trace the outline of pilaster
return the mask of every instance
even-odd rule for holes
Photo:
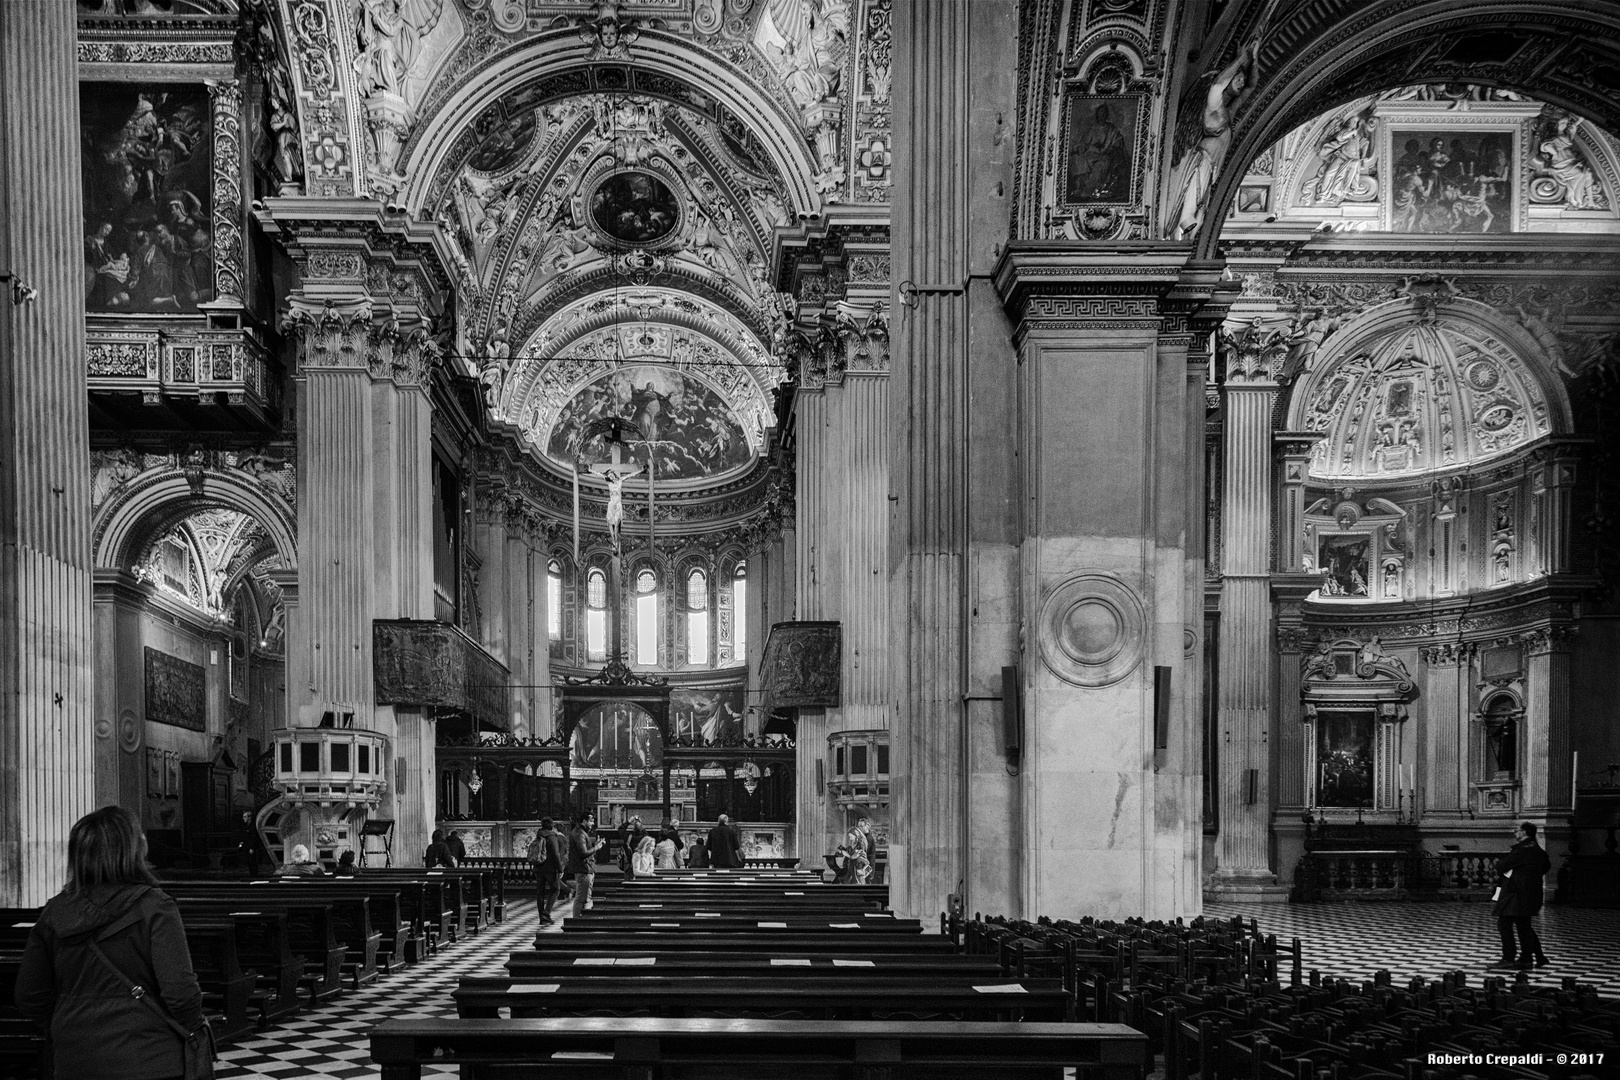
[[[1204,892],[1210,898],[1280,901],[1286,897],[1271,869],[1270,838],[1272,757],[1273,644],[1271,594],[1272,470],[1272,408],[1278,387],[1273,375],[1281,356],[1275,340],[1253,329],[1224,340],[1222,500],[1222,578],[1218,705],[1220,831],[1216,846],[1217,865]]]
[[[67,837],[74,822],[96,805],[96,724],[115,725],[117,717],[96,714],[93,683],[92,574],[87,416],[76,24],[75,4],[0,3],[0,166],[0,270],[7,278],[0,286],[0,906],[40,906],[60,888],[65,868]]]

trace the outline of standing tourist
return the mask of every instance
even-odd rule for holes
[[[147,841],[133,814],[117,806],[100,809],[79,820],[71,830],[68,847],[69,878],[62,892],[48,902],[29,934],[15,985],[16,1008],[48,1030],[54,1046],[54,1075],[59,1080],[114,1076],[131,1080],[157,1080],[185,1075],[188,1050],[212,1060],[212,1036],[206,1027],[200,988],[191,964],[183,924],[175,901],[159,889],[146,861]]]
[[[567,840],[554,826],[553,820],[548,817],[542,819],[539,831],[529,845],[527,856],[535,874],[537,886],[537,906],[540,924],[546,925],[553,924],[552,910],[558,898],[559,880],[567,855]]]
[[[594,814],[586,812],[579,819],[569,838],[568,870],[574,874],[575,889],[572,913],[575,917],[581,916],[593,906],[592,897],[594,883],[596,855],[607,842],[596,835]]]
[[[730,824],[729,815],[720,814],[716,825],[710,830],[708,838],[708,856],[710,865],[716,868],[739,868],[743,866],[738,835],[735,827]]]

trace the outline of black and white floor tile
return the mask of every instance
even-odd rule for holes
[[[244,1077],[377,1077],[380,1069],[369,1060],[369,1030],[382,1020],[454,1017],[450,993],[464,974],[502,975],[507,954],[530,943],[537,929],[535,904],[529,899],[509,904],[506,921],[447,948],[433,958],[306,1013],[263,1034],[245,1036],[222,1052],[217,1075],[222,1080]],[[1296,904],[1206,904],[1207,916],[1254,919],[1263,933],[1301,939],[1304,969],[1318,969],[1322,975],[1364,980],[1386,968],[1399,984],[1417,975],[1433,980],[1450,971],[1466,971],[1473,983],[1490,974],[1485,967],[1499,956],[1499,939],[1487,905],[1378,903],[1302,905]],[[1620,996],[1620,911],[1548,908],[1535,921],[1551,966],[1529,975],[1534,984],[1555,983],[1570,975],[1610,996]],[[428,1067],[424,1075],[455,1075],[455,1066]]]
[[[342,1079],[380,1076],[369,1056],[369,1030],[385,1019],[453,1018],[456,1012],[450,995],[463,975],[505,975],[504,963],[511,951],[529,946],[537,929],[536,904],[531,898],[508,903],[505,922],[490,926],[440,951],[436,956],[309,1011],[264,1033],[244,1035],[222,1052],[215,1072],[219,1080],[241,1077],[329,1077]],[[427,1066],[423,1075],[458,1075],[456,1066]]]
[[[1464,971],[1475,986],[1485,976],[1515,976],[1514,972],[1488,971],[1486,966],[1500,959],[1500,937],[1488,903],[1363,903],[1277,904],[1205,904],[1207,917],[1255,919],[1262,933],[1301,939],[1302,964],[1307,974],[1314,967],[1324,976],[1369,980],[1379,969],[1387,969],[1399,985],[1418,975],[1433,982],[1446,972]],[[1532,984],[1557,984],[1568,976],[1595,987],[1602,996],[1620,996],[1620,910],[1548,907],[1533,921],[1550,965],[1527,974]]]

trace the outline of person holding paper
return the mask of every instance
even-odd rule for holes
[[[1531,921],[1543,905],[1543,878],[1550,868],[1550,859],[1536,841],[1537,830],[1534,824],[1526,822],[1517,827],[1515,845],[1496,865],[1500,877],[1492,913],[1497,917],[1502,946],[1502,958],[1498,963],[1490,965],[1491,969],[1526,969],[1545,966],[1549,963]],[[1515,948],[1515,930],[1519,939]]]
[[[592,907],[592,896],[595,873],[596,855],[607,842],[596,835],[594,814],[586,812],[579,819],[569,838],[570,851],[567,869],[574,874],[575,889],[572,913],[575,917],[581,916]]]

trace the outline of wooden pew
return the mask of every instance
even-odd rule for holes
[[[594,947],[583,951],[520,951],[511,953],[504,967],[513,978],[540,979],[592,973],[620,976],[717,977],[776,977],[789,974],[794,978],[845,977],[867,973],[884,977],[896,976],[927,979],[939,975],[977,978],[980,982],[993,981],[1006,973],[998,963],[988,957],[967,957],[944,953],[870,952],[852,949],[844,953],[770,950],[764,956],[738,952],[668,950],[649,942],[640,948]]]
[[[625,955],[639,948],[654,948],[662,952],[735,953],[774,956],[829,954],[857,956],[875,953],[958,955],[951,939],[938,935],[902,934],[856,931],[839,934],[801,934],[776,932],[714,932],[701,927],[690,933],[650,933],[610,935],[560,934],[539,934],[533,951],[563,953],[570,956]],[[511,956],[522,956],[524,952],[514,951]]]
[[[292,916],[305,905],[321,905],[329,912],[330,934],[342,951],[338,963],[338,977],[350,976],[356,988],[377,978],[377,956],[381,934],[371,928],[369,898],[365,893],[321,889],[273,890],[268,887],[226,887],[194,886],[178,887],[175,895],[183,910],[192,910],[218,915],[231,915],[241,910],[255,915],[262,911],[283,911]],[[302,951],[307,959],[324,967],[330,958],[319,945],[305,939],[298,942],[296,951]]]
[[[584,934],[638,934],[668,932],[727,932],[811,934],[871,933],[889,936],[921,933],[921,923],[915,919],[901,919],[890,916],[873,917],[872,913],[814,916],[780,913],[765,916],[735,916],[720,912],[697,916],[665,917],[661,912],[649,911],[635,916],[589,912],[581,916],[567,916],[562,923],[563,935]]]
[[[1146,1036],[1118,1024],[805,1021],[633,1018],[549,1018],[520,1020],[389,1020],[372,1030],[370,1055],[381,1067],[383,1080],[420,1080],[422,1064],[460,1063],[465,1077],[542,1076],[549,1071],[566,1072],[588,1062],[604,1069],[600,1076],[652,1077],[661,1064],[791,1071],[792,1076],[807,1080],[838,1076],[908,1080],[913,1078],[1062,1077],[1064,1065],[1086,1080],[1138,1080],[1146,1070]]]
[[[794,978],[797,968],[781,967],[776,977],[706,978],[699,981],[684,977],[646,977],[580,974],[552,979],[465,977],[452,995],[462,1018],[496,1018],[504,1008],[514,1018],[546,1014],[629,1013],[667,1017],[734,1016],[771,1018],[790,1013],[806,1019],[878,1020],[891,1018],[990,1021],[1073,1021],[1074,1000],[1057,979],[1009,981],[999,976],[989,981],[939,974],[926,979],[849,974],[809,979]]]
[[[217,1039],[228,1040],[254,1026],[250,1000],[256,984],[256,976],[242,968],[236,952],[236,922],[230,918],[183,918],[186,939],[192,965],[203,993],[204,1010],[218,1015],[214,1019]],[[268,1017],[261,1009],[261,1021]]]

